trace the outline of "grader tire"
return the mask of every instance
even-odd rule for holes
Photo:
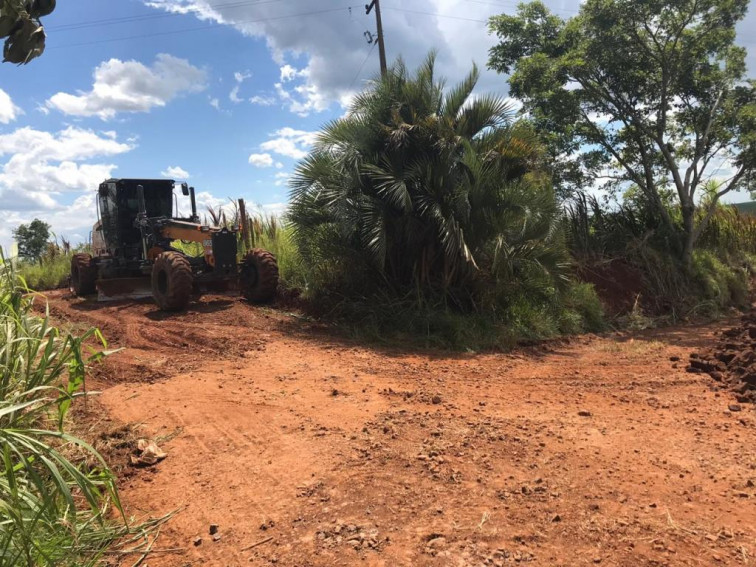
[[[90,254],[82,253],[74,254],[71,260],[71,265],[70,280],[71,288],[75,295],[82,296],[93,294],[96,290],[95,282],[97,277],[97,271],[96,267],[92,265],[92,258]]]
[[[242,295],[251,303],[263,303],[271,301],[275,296],[278,287],[279,273],[276,259],[274,255],[263,249],[253,249],[247,253],[242,262],[240,270],[240,282]]]
[[[176,311],[184,309],[190,300],[193,286],[193,277],[191,267],[187,259],[181,253],[168,251],[158,255],[153,265],[151,281],[153,298],[160,309],[166,311]]]

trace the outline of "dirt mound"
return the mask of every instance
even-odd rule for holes
[[[152,382],[169,378],[175,375],[203,368],[211,360],[228,360],[254,357],[264,350],[271,331],[282,316],[275,311],[251,306],[238,297],[225,295],[206,295],[190,303],[185,311],[170,313],[159,311],[152,300],[99,303],[93,300],[74,297],[69,291],[58,290],[45,294],[49,303],[39,302],[38,309],[43,310],[47,304],[52,318],[65,329],[70,328],[80,332],[90,327],[97,327],[108,341],[108,348],[117,351],[92,368],[92,376],[101,383],[126,382]]]
[[[611,316],[625,315],[631,311],[639,297],[643,299],[644,286],[642,273],[636,268],[625,261],[613,259],[609,261],[586,264],[578,268],[578,275],[581,280],[593,284],[607,312]]]
[[[704,351],[695,352],[690,355],[688,371],[708,373],[712,378],[734,392],[738,402],[747,403],[756,403],[756,309],[752,311],[742,317],[741,322],[738,326],[723,331],[716,346]]]

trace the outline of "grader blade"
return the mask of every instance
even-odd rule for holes
[[[97,279],[96,286],[98,294],[98,301],[102,302],[123,300],[130,299],[140,299],[152,297],[151,281],[149,277],[134,277],[130,278]]]

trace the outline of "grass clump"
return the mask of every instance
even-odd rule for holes
[[[47,258],[43,257],[40,262],[21,261],[17,266],[18,274],[24,281],[29,288],[39,291],[43,291],[61,288],[67,286],[70,273],[70,267],[71,257],[66,255],[61,255],[51,258]]]
[[[104,346],[104,340],[97,330],[92,329],[78,336],[64,332],[50,325],[48,316],[40,317],[31,312],[34,298],[9,264],[0,258],[0,350],[0,537],[0,565],[50,565],[93,565],[111,543],[129,531],[125,524],[116,527],[108,518],[112,510],[121,511],[115,480],[103,458],[86,442],[66,432],[66,417],[72,403],[83,395],[87,365],[103,356],[103,351],[90,351],[84,342],[95,338]],[[91,467],[83,464],[82,454],[93,460],[97,466]]]

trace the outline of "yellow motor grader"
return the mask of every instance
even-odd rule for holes
[[[193,294],[208,290],[237,289],[251,302],[268,302],[275,296],[278,283],[278,269],[275,257],[268,250],[252,249],[239,261],[237,257],[238,227],[221,227],[202,224],[197,214],[194,188],[184,183],[180,185],[182,195],[190,197],[191,213],[189,217],[179,217],[175,194],[176,183],[172,180],[132,179],[109,179],[100,184],[97,193],[98,220],[92,232],[92,254],[75,254],[71,263],[71,288],[76,295],[83,296],[97,292],[99,300],[146,297],[151,295],[161,310],[173,311],[185,309]],[[187,255],[177,243],[200,243],[203,253],[199,256]]]

